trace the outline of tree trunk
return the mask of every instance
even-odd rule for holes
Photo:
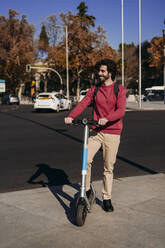
[[[41,74],[43,75],[44,81],[44,92],[47,92],[47,81],[46,74],[45,73]]]
[[[44,92],[47,92],[47,80],[44,80]]]
[[[24,86],[24,84],[20,84],[16,90],[16,92],[15,92],[18,96],[21,102],[22,94],[22,89]]]
[[[79,101],[80,93],[80,74],[81,73],[77,72],[77,101]]]

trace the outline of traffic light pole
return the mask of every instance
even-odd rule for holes
[[[50,70],[57,74],[59,76],[61,85],[63,85],[62,77],[61,76],[55,69],[47,67],[32,66],[29,64],[27,65],[26,66],[26,70],[27,72],[31,72],[31,69],[39,70],[37,69],[42,70],[46,70],[44,71]]]

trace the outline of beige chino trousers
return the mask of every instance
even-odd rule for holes
[[[100,148],[102,145],[103,153],[104,169],[103,174],[102,195],[103,200],[106,200],[111,199],[112,186],[113,180],[113,173],[114,165],[116,161],[116,158],[120,141],[120,135],[115,135],[98,132],[100,133],[97,133],[92,131],[90,138],[89,136],[88,145],[88,153],[87,168],[86,187],[86,191],[90,189],[91,175],[91,170],[93,159],[96,153]]]

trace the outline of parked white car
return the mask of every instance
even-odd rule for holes
[[[19,105],[20,101],[19,103],[19,99],[17,95],[13,94],[5,94],[2,98],[1,100],[2,104],[11,104],[9,105],[14,104],[15,104]]]
[[[61,110],[70,110],[72,106],[72,104],[71,100],[67,99],[66,96],[60,93],[56,92],[51,93],[47,92],[49,93],[42,93],[38,94],[38,95],[34,101],[34,109],[37,111],[44,110],[42,109],[47,109],[54,110],[58,112]]]

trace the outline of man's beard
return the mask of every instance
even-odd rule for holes
[[[107,80],[109,79],[109,75],[105,76],[99,77],[100,81],[103,83]]]

